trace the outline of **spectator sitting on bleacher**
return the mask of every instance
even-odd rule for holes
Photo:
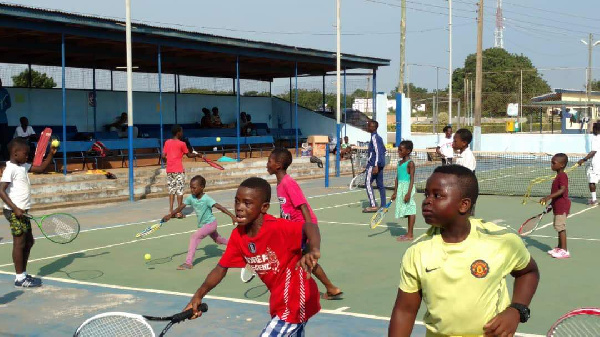
[[[250,114],[246,114],[246,122],[245,124],[241,124],[243,125],[242,132],[242,136],[250,136],[255,135],[255,129],[253,124],[251,121],[251,116]]]
[[[201,120],[200,124],[200,128],[207,129],[208,129],[212,128],[212,122],[210,114],[210,110],[206,108],[202,108],[202,113],[203,111],[204,115]]]
[[[15,132],[13,138],[25,138],[28,143],[30,148],[28,160],[32,162],[36,147],[34,143],[39,139],[32,127],[30,126],[27,118],[23,116],[20,119],[20,126],[16,127]]]
[[[106,125],[106,128],[108,131],[117,132],[119,138],[128,138],[128,115],[126,112],[122,112],[122,114],[118,117],[117,117],[113,123]],[[136,138],[138,137],[138,128],[134,126],[133,129],[133,137]]]
[[[214,128],[222,128],[223,126],[221,119],[221,118],[219,115],[219,111],[217,107],[213,107],[212,109],[212,113],[213,113],[211,120],[213,129]]]
[[[25,117],[21,117],[20,120],[20,126],[16,127],[15,132],[13,138],[21,137],[22,138],[26,138],[28,141],[33,142],[37,141],[38,137],[33,129],[29,124],[28,119]]]
[[[352,146],[353,145],[349,144],[349,140],[348,136],[344,136],[344,141],[341,145],[341,148],[340,155],[342,159],[346,159],[350,158],[352,151]]]

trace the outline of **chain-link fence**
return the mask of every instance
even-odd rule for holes
[[[0,77],[5,87],[61,88],[62,82],[62,67],[32,65],[30,73],[28,65],[12,64],[0,64]],[[170,74],[161,74],[162,92],[169,92],[188,93],[234,95],[237,88],[236,79],[228,78],[218,78],[198,77]],[[92,90],[95,86],[97,90],[126,91],[126,71],[97,69],[94,73],[94,69],[66,67],[65,72],[65,85],[67,89],[77,89]],[[158,74],[141,72],[134,70],[132,90],[142,92],[159,92]],[[241,96],[270,96],[271,82],[253,80],[240,80]]]

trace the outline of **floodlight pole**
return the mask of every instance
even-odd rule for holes
[[[483,24],[483,10],[484,0],[479,0],[478,12],[477,41],[476,68],[475,91],[474,114],[474,125],[473,132],[474,140],[473,145],[473,150],[477,151],[481,151],[481,124],[482,102],[482,46]]]
[[[600,40],[593,43],[593,34],[590,33],[588,42],[582,39],[581,42],[588,46],[588,65],[587,72],[586,91],[587,101],[588,107],[591,103],[592,80],[592,52],[594,47],[600,44]],[[594,116],[588,116],[590,119]],[[590,111],[591,113],[591,108]]]
[[[131,29],[131,0],[126,0],[126,57],[127,79],[127,102],[128,124],[128,142],[129,176],[129,197],[130,201],[134,201],[134,175],[133,164],[134,166],[133,157],[133,110],[132,87],[132,52]]]
[[[341,4],[341,0],[336,0],[336,16],[337,20],[336,27],[336,39],[337,43],[336,64],[336,136],[337,140],[336,149],[336,177],[340,177],[340,165],[341,127],[340,123],[341,119],[341,17],[340,12]],[[326,172],[327,177],[330,172]],[[326,154],[329,156],[329,153]]]

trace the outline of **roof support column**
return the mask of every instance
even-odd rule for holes
[[[241,129],[240,120],[241,109],[240,84],[240,76],[239,59],[239,55],[236,58],[236,81],[237,85],[236,96],[236,111],[237,111],[236,115],[237,125],[236,129],[237,145],[237,160],[241,162],[240,151],[240,127]]]
[[[91,101],[87,104],[93,104],[93,119],[94,117],[93,123],[94,139],[96,139],[95,134],[97,131],[97,98],[96,77],[96,70],[95,66],[94,66],[92,74],[93,87],[92,92],[92,98],[88,101]]]
[[[62,82],[62,142],[63,164],[63,174],[66,175],[67,173],[67,150],[66,127],[66,71],[65,38],[64,32],[61,36],[61,58]]]
[[[373,74],[372,83],[372,111],[373,111],[372,115],[372,119],[375,120],[376,120],[376,98],[377,94],[376,83],[377,83],[376,76],[376,69],[373,69],[372,74]]]
[[[174,110],[175,124],[178,124],[178,109],[177,98],[179,90],[179,79],[177,74],[174,74]]]
[[[295,113],[295,117],[294,115],[295,123],[295,137],[296,157],[300,156],[299,155],[299,136],[298,115],[298,64],[296,61],[295,64],[295,109],[294,107]]]
[[[158,76],[159,100],[159,107],[160,129],[160,148],[159,146],[160,156],[161,168],[164,168],[163,153],[164,136],[163,131],[164,133],[163,126],[163,115],[162,92],[162,62],[161,47],[159,44],[157,48],[158,54],[157,52]]]

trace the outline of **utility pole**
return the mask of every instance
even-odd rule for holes
[[[449,95],[448,100],[449,108],[448,112],[449,116],[449,125],[452,125],[452,103],[453,99],[452,90],[452,0],[448,0],[449,16],[448,31],[449,29],[449,64],[448,68],[449,78]]]
[[[474,151],[481,151],[481,125],[482,103],[482,45],[483,23],[483,12],[484,0],[479,0],[478,16],[477,37],[476,71],[475,90],[474,130]]]
[[[404,84],[406,60],[405,57],[405,50],[406,28],[406,0],[402,0],[401,5],[401,20],[400,29],[401,33],[400,40],[400,68],[398,88],[397,92],[401,94],[404,92]]]
[[[600,41],[593,42],[593,34],[590,33],[588,42],[582,39],[581,38],[581,42],[588,46],[588,65],[587,72],[586,77],[587,75],[586,91],[587,101],[588,107],[591,103],[592,79],[592,52],[593,48],[600,43]],[[593,116],[590,108],[590,115],[588,116],[591,120]]]
[[[523,118],[522,117],[522,113],[523,95],[523,71],[521,68],[520,73],[520,93],[519,112],[519,118]],[[520,123],[520,119],[519,120]]]
[[[340,15],[341,7],[341,0],[336,0],[336,40],[337,44],[336,63],[336,130],[337,148],[340,149],[341,139],[341,126],[340,122],[341,116],[341,13]],[[336,176],[340,176],[340,150],[336,151]],[[325,187],[329,187],[329,167],[327,164],[327,170],[325,173]],[[327,158],[327,162],[329,158],[329,154],[327,153]],[[323,94],[325,95],[325,90]]]

